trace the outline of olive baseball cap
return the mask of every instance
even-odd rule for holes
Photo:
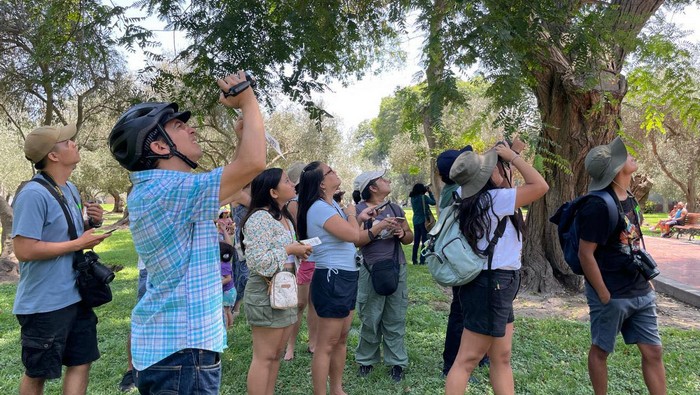
[[[623,141],[620,137],[616,137],[611,143],[594,147],[587,155],[584,162],[586,170],[591,177],[591,182],[589,186],[589,191],[594,191],[601,190],[609,186],[615,177],[620,171],[624,165],[627,159],[627,151]]]
[[[24,152],[26,158],[35,164],[39,162],[52,150],[56,143],[72,139],[77,133],[77,128],[75,124],[70,124],[59,126],[51,126],[47,125],[36,128],[26,136],[24,144]]]
[[[486,184],[491,177],[498,160],[498,153],[493,148],[481,155],[471,151],[466,151],[459,155],[453,164],[450,170],[449,177],[451,179],[461,186],[461,192],[460,197],[465,198],[470,197],[478,193]]]

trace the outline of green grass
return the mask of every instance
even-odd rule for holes
[[[450,298],[447,293],[433,282],[425,266],[409,265],[409,304],[406,340],[410,361],[404,382],[396,384],[389,379],[386,367],[378,366],[368,378],[361,379],[356,376],[357,367],[354,361],[354,349],[357,345],[359,322],[355,319],[348,343],[348,356],[344,378],[345,388],[349,394],[437,394],[443,391],[444,382],[440,376],[442,360],[441,356]],[[589,343],[589,332],[587,323],[556,319],[536,319],[517,318],[513,349],[513,368],[517,394],[592,394],[586,370],[586,355]],[[129,327],[129,314],[135,303],[135,291],[137,279],[136,258],[129,231],[124,229],[116,232],[96,249],[107,263],[124,265],[125,269],[118,273],[113,285],[114,301],[96,310],[99,318],[98,335],[102,356],[92,367],[88,394],[119,394],[117,385],[126,367],[125,342]],[[670,394],[700,394],[700,379],[697,368],[700,364],[700,331],[661,328]],[[20,358],[19,327],[11,311],[16,285],[0,284],[0,394],[17,393],[19,381],[23,371]],[[245,394],[246,376],[251,357],[251,332],[242,315],[229,333],[229,347],[223,354],[222,394]],[[610,394],[646,394],[641,372],[640,357],[637,347],[623,346],[620,338],[617,350],[610,358]],[[276,393],[285,394],[311,394],[310,366],[311,355],[304,352],[307,338],[304,326],[297,347],[296,358],[291,362],[282,362]],[[488,370],[480,369],[475,372],[478,383],[470,387],[469,393],[476,394],[492,393],[488,384]],[[60,381],[52,381],[47,386],[46,394],[60,394]],[[121,216],[109,214],[106,223],[112,222]],[[404,246],[405,252],[410,255],[409,246]]]

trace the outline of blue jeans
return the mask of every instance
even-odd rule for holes
[[[142,371],[136,371],[136,386],[141,394],[180,394],[215,395],[219,394],[221,374],[221,367],[220,354],[212,351],[196,349],[184,349],[173,354]]]

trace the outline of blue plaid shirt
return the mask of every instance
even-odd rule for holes
[[[218,239],[214,220],[218,215],[220,185],[223,168],[218,168],[210,172],[197,174],[163,170],[151,170],[132,173],[131,177],[134,187],[128,198],[130,226],[135,247],[148,272],[147,292],[133,309],[131,329],[133,366],[138,370],[143,370],[182,349],[193,348],[222,352],[225,346],[225,333],[222,315],[222,298]]]

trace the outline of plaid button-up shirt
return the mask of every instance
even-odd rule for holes
[[[131,173],[131,177],[134,187],[128,198],[129,219],[134,245],[148,272],[147,292],[133,310],[131,328],[133,365],[138,370],[144,370],[179,350],[191,348],[222,352],[225,346],[225,333],[222,315],[222,285],[220,271],[218,238],[214,220],[218,215],[220,185],[223,168],[218,168],[210,172],[198,174],[161,170],[151,170]]]

